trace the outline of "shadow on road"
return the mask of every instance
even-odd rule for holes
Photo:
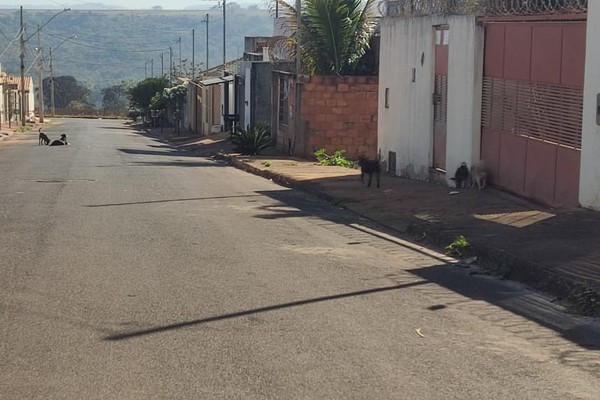
[[[148,204],[163,203],[176,202],[195,201],[214,200],[218,200],[232,198],[234,198],[263,197],[260,195],[257,194],[253,195],[245,195],[225,196],[203,197],[193,198],[175,199],[155,200],[134,202],[118,203],[112,203],[92,205],[85,205],[84,207],[94,208],[101,207],[126,206],[133,205]]]
[[[335,300],[397,290],[426,284],[429,283],[423,280],[404,284],[363,290],[302,300],[279,304],[251,309],[189,321],[130,332],[116,334],[105,337],[105,340],[112,341],[124,340],[147,335],[169,331],[192,326],[218,321],[237,318],[245,316],[306,305]]]

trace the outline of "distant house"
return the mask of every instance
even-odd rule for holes
[[[21,80],[20,76],[11,76],[0,72],[0,84],[2,88],[2,98],[1,103],[2,109],[0,118],[1,118],[2,123],[8,123],[9,120],[15,122],[20,121],[21,111],[21,98],[20,94],[22,89]],[[34,107],[33,78],[30,76],[24,76],[25,99],[24,110],[26,119],[33,118]]]

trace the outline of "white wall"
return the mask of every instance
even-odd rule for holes
[[[600,2],[591,0],[588,5],[585,76],[584,91],[584,101],[582,135],[582,142],[579,196],[580,204],[584,207],[600,210],[600,156],[600,126],[596,124],[596,99],[600,91],[600,52],[598,48],[597,39],[600,35]]]
[[[484,27],[476,25],[475,17],[454,16],[449,18],[450,34],[448,84],[448,103],[446,165],[447,171],[446,178],[449,184],[450,179],[461,162],[466,162],[470,166],[480,158],[482,91],[484,43]]]
[[[433,155],[433,107],[432,100],[434,73],[434,26],[448,24],[450,32],[449,47],[447,145],[448,178],[453,175],[455,167],[463,161],[470,164],[479,158],[481,99],[481,82],[483,59],[483,28],[477,27],[473,16],[426,16],[413,18],[385,18],[382,22],[379,88],[378,142],[383,158],[387,159],[388,151],[396,152],[396,174],[415,179],[428,179]],[[385,88],[389,89],[389,108],[385,108]],[[413,67],[415,71],[415,81],[413,82]]]

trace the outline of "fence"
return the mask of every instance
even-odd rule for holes
[[[390,17],[403,17],[420,16],[440,14],[469,15],[527,15],[565,13],[586,13],[588,0],[389,0],[379,3],[380,11],[382,15]]]

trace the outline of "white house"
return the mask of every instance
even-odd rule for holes
[[[557,1],[527,2],[504,0],[457,1],[425,0],[416,4],[404,1],[388,1],[384,3],[381,36],[378,143],[392,173],[415,179],[444,181],[451,185],[454,172],[462,161],[472,165],[484,159],[492,183],[505,190],[555,206],[569,207],[580,205],[600,209],[600,174],[596,155],[600,151],[599,126],[596,121],[597,95],[600,91],[600,51],[593,46],[593,39],[600,31],[600,5],[579,2],[566,6]]]

